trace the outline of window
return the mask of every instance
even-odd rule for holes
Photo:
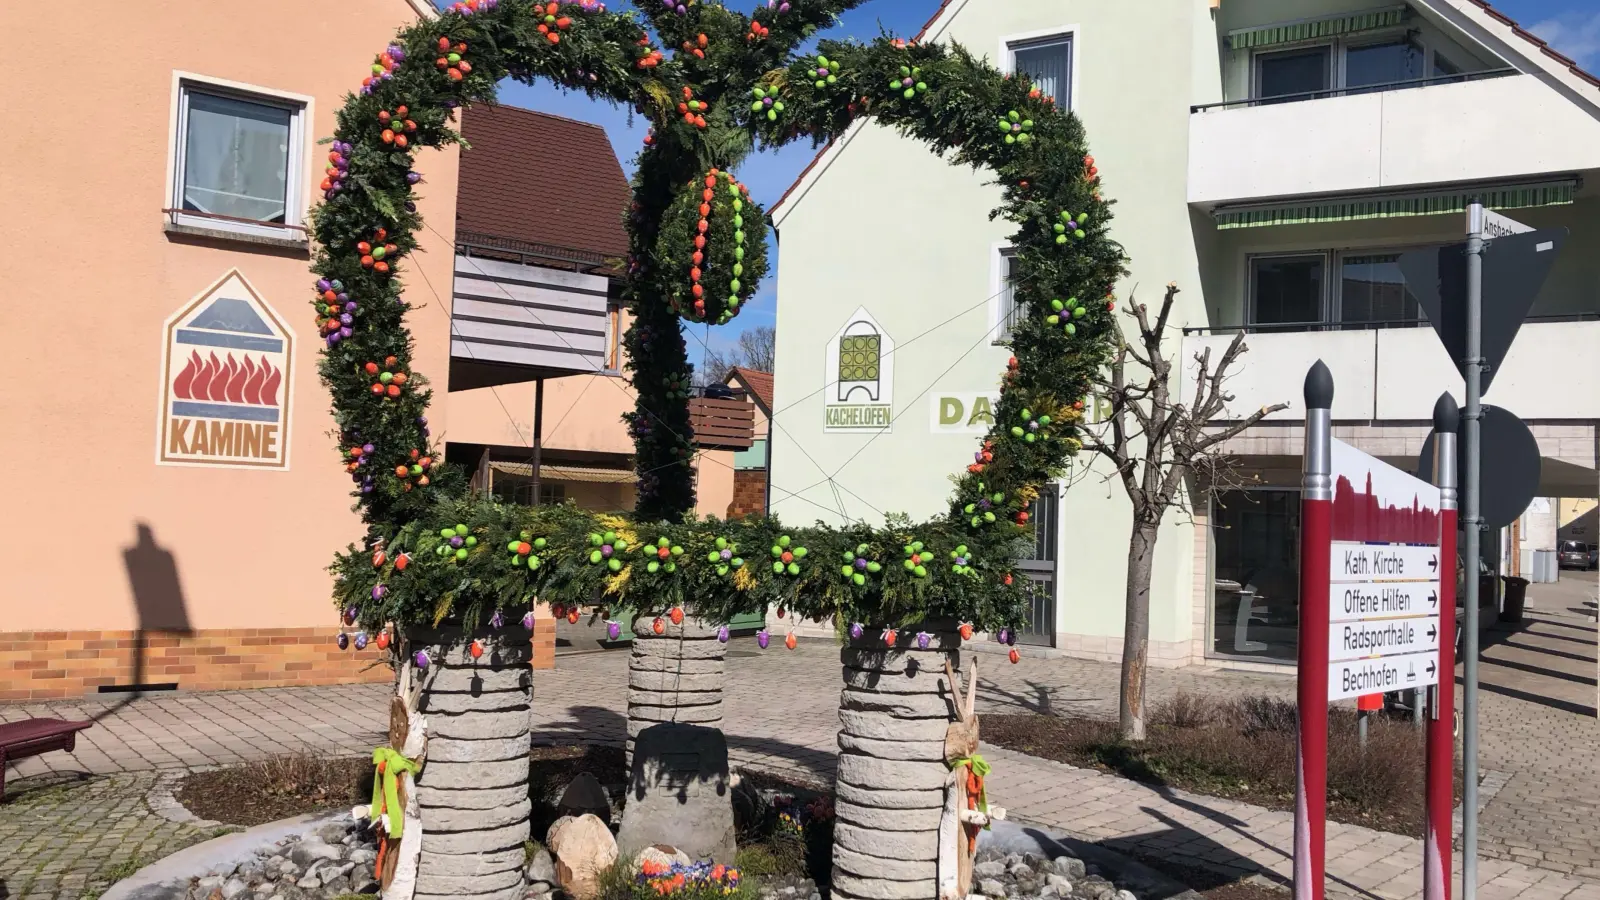
[[[1298,640],[1300,492],[1296,490],[1224,490],[1215,497],[1212,514],[1214,575],[1211,652],[1216,655],[1241,656],[1267,661],[1295,662]]]
[[[1042,38],[1008,42],[1006,46],[1010,72],[1026,75],[1043,94],[1054,98],[1056,105],[1062,109],[1072,109],[1073,38],[1071,34],[1061,34]]]
[[[1312,255],[1253,258],[1250,262],[1250,287],[1253,304],[1252,324],[1269,325],[1302,326],[1323,321],[1323,302],[1326,277],[1326,259],[1324,255]]]
[[[1015,291],[1016,258],[1014,248],[1003,248],[998,250],[995,262],[998,283],[997,298],[998,304],[994,322],[994,343],[1002,343],[1010,339],[1022,313],[1018,307]]]
[[[1420,45],[1409,39],[1391,41],[1349,47],[1345,54],[1345,87],[1352,88],[1394,84],[1400,82],[1418,80],[1425,77],[1423,67],[1425,52]]]
[[[174,223],[269,236],[300,238],[304,103],[183,81],[180,86],[171,210]]]
[[[1425,321],[1417,300],[1407,286],[1398,264],[1400,253],[1342,254],[1339,267],[1339,322],[1346,324],[1397,325],[1419,324]]]
[[[524,505],[532,505],[533,493],[533,481],[530,477],[501,473],[494,478],[492,492],[493,496],[502,502]],[[539,505],[558,505],[566,501],[565,482],[541,480],[539,486]]]
[[[1305,49],[1259,54],[1256,58],[1256,97],[1263,99],[1275,98],[1324,91],[1330,89],[1331,71],[1331,45]]]

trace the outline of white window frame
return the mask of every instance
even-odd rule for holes
[[[1248,298],[1246,326],[1278,329],[1296,327],[1292,324],[1261,323],[1258,319],[1257,300],[1257,288],[1254,265],[1256,261],[1268,259],[1299,259],[1320,258],[1324,267],[1323,283],[1319,305],[1319,319],[1318,323],[1299,326],[1309,330],[1326,326],[1329,322],[1329,314],[1333,301],[1330,297],[1334,275],[1333,254],[1322,247],[1297,251],[1278,251],[1246,254],[1244,264],[1245,281]]]
[[[996,59],[1000,61],[1000,68],[1004,74],[1015,74],[1015,51],[1020,47],[1046,45],[1053,43],[1067,43],[1070,48],[1070,66],[1068,96],[1064,102],[1060,97],[1055,98],[1058,109],[1069,111],[1078,108],[1081,98],[1081,25],[1071,24],[1057,27],[1000,36]]]
[[[1008,242],[995,242],[990,249],[990,300],[988,304],[988,329],[991,335],[991,343],[995,345],[1004,344],[1010,340],[1011,334],[1005,325],[1007,311],[1006,306],[1006,265],[1008,260],[1016,257],[1016,249]],[[1015,302],[1015,292],[1013,288],[1012,295],[1013,305]]]
[[[173,72],[168,136],[169,140],[166,199],[166,220],[176,226],[235,233],[242,236],[281,239],[302,243],[308,242],[305,225],[312,183],[308,173],[309,162],[314,156],[312,129],[308,126],[314,115],[314,97],[180,71]],[[283,224],[246,222],[183,211],[183,184],[190,92],[235,98],[239,100],[284,108],[291,112],[287,174],[285,189],[285,220]]]

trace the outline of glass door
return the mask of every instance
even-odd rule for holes
[[[1028,619],[1016,638],[1020,643],[1042,646],[1054,646],[1056,615],[1056,561],[1059,521],[1059,504],[1057,486],[1052,483],[1044,487],[1032,506],[1036,539],[1032,554],[1017,562],[1018,571],[1026,580],[1024,586],[1029,598]]]

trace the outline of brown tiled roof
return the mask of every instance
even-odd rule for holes
[[[631,198],[628,183],[603,127],[511,106],[476,106],[462,113],[462,135],[470,147],[461,152],[456,229],[506,240],[620,259],[627,254],[628,242],[623,220]]]
[[[771,415],[773,399],[774,376],[770,373],[744,367],[734,367],[729,370],[728,380],[738,379],[752,395],[763,411]]]

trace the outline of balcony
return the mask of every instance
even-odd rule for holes
[[[1428,421],[1439,394],[1450,390],[1459,400],[1464,394],[1463,382],[1431,326],[1350,331],[1312,331],[1251,333],[1245,338],[1248,352],[1241,357],[1226,387],[1235,397],[1224,420],[1237,420],[1261,407],[1288,401],[1290,408],[1269,416],[1269,420],[1301,421],[1305,414],[1301,394],[1302,378],[1318,358],[1330,367],[1336,385],[1332,414],[1336,422]],[[1594,363],[1594,347],[1600,347],[1600,320],[1591,314],[1582,317],[1532,318],[1523,325],[1483,402],[1500,406],[1527,420],[1592,420],[1600,418],[1600,367]],[[1194,356],[1209,347],[1214,364],[1239,329],[1186,329],[1182,352],[1192,382]]]
[[[1190,118],[1188,202],[1209,212],[1231,204],[1250,204],[1280,198],[1378,194],[1424,186],[1538,181],[1552,173],[1572,173],[1597,168],[1600,122],[1537,78],[1502,68],[1432,80],[1363,87],[1360,92],[1330,91],[1194,107]]]

